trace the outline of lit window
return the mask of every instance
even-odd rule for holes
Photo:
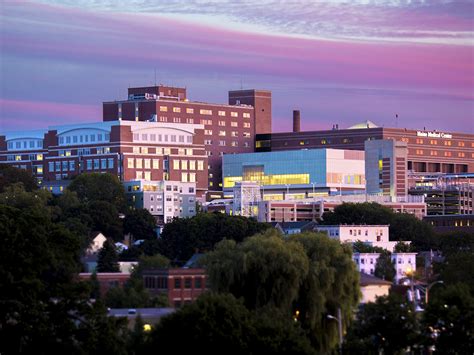
[[[238,113],[236,112],[231,112],[231,117],[238,117]]]
[[[226,131],[219,131],[219,136],[226,136]]]
[[[181,169],[184,170],[188,170],[188,161],[186,160],[181,160]]]
[[[177,107],[173,107],[173,112],[180,113],[181,112],[181,108]]]
[[[243,113],[243,117],[246,118],[250,118],[250,113]]]
[[[213,131],[212,133],[212,130],[205,130],[204,133],[206,135],[212,135]]]
[[[159,169],[159,160],[157,159],[153,159],[153,164],[152,162],[153,166],[153,169]]]
[[[179,170],[179,160],[173,160],[173,169],[175,170]]]
[[[250,123],[248,122],[244,122],[243,125],[244,128],[250,128]]]
[[[135,159],[136,168],[139,169],[143,168],[142,167],[142,159]]]
[[[194,112],[194,109],[192,108],[186,108],[186,113],[191,114],[195,113]]]
[[[221,126],[225,126],[226,125],[225,121],[218,121],[218,125]]]
[[[238,127],[238,122],[232,121],[231,123],[231,127]]]
[[[200,109],[200,114],[203,115],[212,115],[212,110],[202,109]]]
[[[218,115],[221,116],[226,116],[226,112],[224,111],[218,111]]]
[[[160,111],[163,112],[167,112],[168,110],[167,106],[160,106]]]

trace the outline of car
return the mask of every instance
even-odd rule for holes
[[[128,309],[128,314],[136,314],[137,313],[136,309]]]

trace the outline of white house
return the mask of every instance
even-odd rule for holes
[[[86,252],[86,254],[90,255],[98,253],[107,239],[103,234],[99,232],[95,232],[95,234],[89,247]]]
[[[399,242],[395,241],[389,241],[389,225],[316,225],[314,230],[327,233],[329,237],[337,239],[342,243],[353,243],[359,241],[363,242],[374,247],[379,247],[389,251],[393,252],[395,245]],[[411,242],[403,242],[409,244]]]
[[[416,270],[416,253],[391,253],[391,259],[396,271],[395,279],[395,283],[399,283],[400,280],[407,277],[407,270]],[[373,275],[375,271],[375,267],[378,259],[381,253],[353,253],[353,260],[356,264],[357,270],[361,272],[369,275]]]

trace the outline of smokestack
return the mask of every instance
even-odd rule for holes
[[[298,110],[293,110],[293,132],[300,132],[300,122],[301,124],[300,115],[300,111]]]

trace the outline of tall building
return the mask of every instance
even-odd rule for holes
[[[408,172],[423,173],[474,173],[474,134],[455,132],[445,132],[424,130],[415,130],[400,128],[389,128],[379,127],[368,121],[342,130],[335,124],[331,130],[258,134],[256,138],[256,151],[271,151],[328,148],[359,150],[364,150],[364,145],[367,140],[393,140],[407,143],[407,167]]]
[[[159,85],[148,87],[128,88],[128,99],[103,103],[103,121],[110,121],[118,120],[125,121],[154,121],[171,123],[176,127],[181,124],[200,124],[204,126],[204,144],[209,163],[208,187],[210,191],[217,191],[222,190],[222,181],[221,158],[223,154],[228,154],[254,151],[256,133],[271,133],[271,92],[262,90],[238,90],[229,92],[229,104],[216,104],[192,101],[187,98],[186,88],[182,88]]]
[[[0,163],[30,170],[40,183],[54,182],[67,184],[73,176],[86,172],[107,172],[117,175],[121,181],[137,180],[158,181],[165,180],[196,183],[196,196],[201,197],[207,190],[208,160],[204,145],[204,126],[197,124],[182,124],[178,126],[169,123],[153,122],[108,121],[102,122],[49,127],[48,130],[0,134]]]
[[[394,196],[406,196],[408,191],[407,172],[407,143],[402,141],[390,140],[367,140],[365,143],[365,162],[366,192],[369,194],[380,194]]]

